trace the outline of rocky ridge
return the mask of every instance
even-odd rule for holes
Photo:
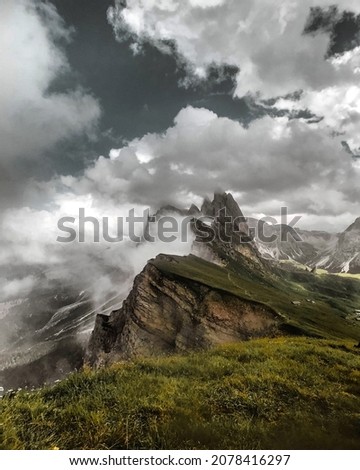
[[[220,344],[246,340],[251,338],[270,337],[278,333],[281,320],[275,311],[260,303],[246,300],[206,285],[162,272],[156,265],[158,261],[169,263],[177,263],[176,259],[165,255],[160,255],[154,260],[150,261],[135,279],[132,290],[120,309],[112,312],[110,316],[98,315],[88,348],[86,360],[90,365],[101,365],[134,357],[160,355],[206,348]]]

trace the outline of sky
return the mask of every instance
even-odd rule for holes
[[[94,248],[60,247],[55,242],[59,217],[76,215],[79,207],[85,207],[92,215],[113,217],[125,213],[130,207],[155,209],[170,203],[184,208],[219,190],[232,192],[246,216],[277,216],[285,205],[291,214],[301,215],[301,228],[342,231],[359,216],[360,134],[360,3],[356,0],[229,0],[16,0],[3,0],[0,4],[0,69],[0,218],[1,228],[0,275],[10,266],[39,265],[70,266],[75,273],[74,253],[81,251],[91,266]],[[109,256],[109,263],[129,261],[120,250],[118,258]],[[31,289],[31,276],[25,276],[19,288]]]

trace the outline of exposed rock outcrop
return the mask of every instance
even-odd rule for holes
[[[246,220],[239,206],[230,193],[215,193],[213,200],[205,199],[201,209],[201,214],[209,219],[211,223],[207,224],[204,218],[193,220],[192,229],[196,236],[196,239],[193,246],[193,253],[203,258],[211,261],[217,264],[227,265],[231,261],[238,264],[244,268],[257,271],[259,275],[264,275],[268,270],[267,262],[261,257]]]
[[[135,279],[132,291],[124,302],[122,308],[113,312],[110,316],[97,315],[95,328],[92,334],[85,361],[91,365],[98,365],[139,356],[166,354],[201,348],[205,348],[224,343],[246,340],[252,338],[276,335],[281,320],[272,309],[262,304],[242,299],[236,296],[187,279],[160,271],[151,260]],[[170,257],[158,255],[168,262],[178,262]]]
[[[216,219],[219,229],[218,233],[221,237],[223,241],[231,238],[234,241],[240,242],[241,236],[247,241],[251,241],[249,230],[246,220],[239,206],[230,193],[215,193],[212,201],[205,199],[201,209],[202,214]],[[226,222],[228,225],[228,230],[226,230]]]
[[[331,272],[339,272],[356,274],[360,274],[360,218],[357,218],[354,223],[349,226],[344,232],[339,235],[338,242],[333,252],[332,252],[328,263],[325,267]]]

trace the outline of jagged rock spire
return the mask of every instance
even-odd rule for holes
[[[222,209],[226,208],[226,215],[235,218],[233,219],[240,218],[242,222],[246,221],[241,210],[239,206],[233,197],[231,193],[222,193],[215,193],[212,203],[209,199],[205,199],[203,204],[201,208],[201,212],[205,215],[211,217],[217,216]]]

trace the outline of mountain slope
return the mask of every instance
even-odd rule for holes
[[[360,274],[360,217],[355,222],[348,227],[339,237],[336,245],[328,260],[319,265],[323,266],[331,272],[341,272],[355,274]]]
[[[96,370],[87,370],[74,374],[59,384],[33,393],[21,392],[11,399],[0,400],[0,449],[230,449],[358,449],[359,439],[360,379],[360,355],[351,343],[291,337],[287,338],[254,340],[220,347],[209,351],[161,358],[142,359]]]
[[[1,319],[0,340],[0,386],[7,389],[28,386],[39,386],[61,378],[72,371],[81,367],[83,363],[83,358],[93,325],[96,314],[100,311],[109,312],[117,306],[122,298],[114,297],[96,308],[88,292],[78,292],[70,286],[64,286],[54,282],[43,288],[37,288],[26,297],[22,297],[0,304]]]
[[[276,260],[292,260],[307,266],[311,268],[316,267],[325,269],[333,273],[339,273],[360,274],[360,217],[355,222],[348,227],[343,233],[337,234],[331,234],[324,231],[311,231],[296,229],[297,234],[302,238],[299,242],[290,235],[284,240],[281,239],[281,231],[288,228],[287,226],[275,225],[271,225],[260,222],[264,236],[257,236],[255,240],[258,250],[265,259]],[[255,219],[249,219],[248,223],[252,228],[259,225],[259,221]],[[270,237],[274,237],[274,241],[270,241]]]
[[[266,224],[263,230],[266,238],[256,238],[256,244],[262,256],[267,259],[280,260],[293,260],[299,263],[312,267],[327,261],[335,248],[338,241],[338,235],[329,233],[322,231],[311,231],[296,229],[297,234],[301,237],[301,241],[296,240],[290,233],[283,241],[281,238],[282,231],[286,230],[287,226],[277,225],[273,226]],[[275,241],[267,241],[271,237],[275,237]],[[251,222],[255,225],[259,221]]]
[[[360,281],[332,276],[317,276],[310,273],[299,274],[279,272],[282,277],[275,273],[271,276],[260,278],[257,272],[247,271],[231,259],[227,267],[217,265],[194,256],[182,257],[160,255],[155,259],[150,261],[140,275],[136,277],[132,291],[120,310],[114,311],[110,316],[98,315],[87,353],[87,363],[97,365],[138,356],[158,355],[209,347],[218,344],[247,340],[251,338],[294,333],[327,338],[352,338],[356,341],[360,341],[360,325],[350,316],[360,302]]]
[[[98,315],[87,353],[87,362],[92,365],[105,363],[134,357],[158,355],[212,347],[219,344],[228,343],[259,337],[270,337],[279,334],[279,326],[282,319],[272,308],[255,301],[250,301],[223,289],[214,287],[203,281],[199,282],[183,276],[170,272],[169,267],[176,263],[181,270],[188,260],[180,258],[160,255],[154,260],[149,262],[144,269],[135,279],[133,288],[121,309],[112,312],[110,316]],[[202,263],[200,259],[194,257],[195,262]],[[223,269],[216,266],[219,271]]]

